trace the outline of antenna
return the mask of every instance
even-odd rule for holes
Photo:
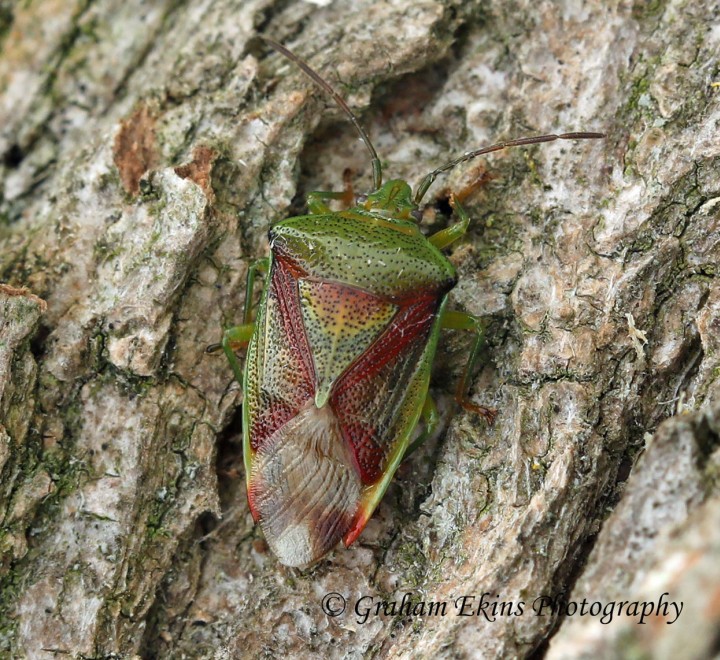
[[[341,96],[313,69],[305,61],[281,44],[263,35],[257,35],[265,42],[278,52],[294,63],[317,85],[332,97],[337,104],[347,115],[357,130],[362,140],[370,153],[372,161],[373,182],[374,190],[378,190],[382,183],[382,168],[380,160],[367,134],[362,127],[355,115]]]
[[[476,150],[468,152],[457,158],[434,170],[424,177],[419,185],[413,201],[417,206],[438,175],[447,171],[462,163],[484,154],[502,150],[512,147],[560,140],[591,139],[600,139],[606,137],[604,133],[584,132],[574,132],[576,133],[553,134],[521,138],[502,142]]]

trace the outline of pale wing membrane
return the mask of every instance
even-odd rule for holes
[[[331,550],[344,536],[359,506],[361,483],[341,433],[337,419],[329,407],[317,408],[311,403],[280,429],[269,442],[258,450],[253,460],[250,495],[269,545],[283,564],[290,566],[305,566]]]

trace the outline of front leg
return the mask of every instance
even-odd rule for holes
[[[320,191],[313,191],[307,194],[307,205],[311,214],[328,214],[332,213],[332,209],[323,202],[332,199],[341,201],[346,208],[352,207],[355,197],[351,180],[352,171],[348,169],[343,173],[345,188],[344,192]]]
[[[346,207],[352,206],[353,198],[352,190],[341,192],[323,191],[313,191],[308,193],[307,198],[307,206],[311,214],[329,214],[333,212],[331,208],[325,204],[325,200],[341,200]]]
[[[460,221],[428,237],[428,239],[436,248],[442,249],[448,246],[465,235],[470,222],[470,218],[460,203],[456,195],[453,194],[451,198],[451,204],[460,219]]]

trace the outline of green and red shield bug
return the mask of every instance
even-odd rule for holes
[[[304,567],[319,560],[342,540],[347,547],[356,540],[379,503],[402,459],[437,427],[438,414],[429,392],[430,372],[442,328],[466,329],[475,332],[475,340],[455,396],[461,405],[492,422],[496,411],[471,402],[467,396],[468,378],[480,354],[484,336],[479,318],[447,309],[448,294],[458,280],[454,266],[440,251],[464,235],[470,219],[455,196],[452,205],[460,221],[428,237],[421,233],[417,223],[419,204],[437,175],[480,155],[516,146],[563,139],[602,138],[601,133],[571,133],[523,138],[468,152],[425,175],[414,194],[405,180],[391,180],[383,184],[381,163],[367,134],[343,99],[309,65],[280,44],[265,38],[266,42],[297,65],[340,106],[353,123],[372,157],[373,192],[358,197],[348,210],[334,212],[325,204],[328,199],[347,199],[348,192],[313,192],[308,195],[309,214],[279,221],[269,229],[270,257],[253,264],[248,271],[243,325],[226,329],[221,344],[243,389],[243,442],[249,506],[274,554],[287,566]],[[255,322],[251,321],[252,288],[258,271],[266,273],[266,280]],[[247,356],[243,374],[234,351],[247,345]],[[414,442],[411,437],[422,417],[426,428]]]

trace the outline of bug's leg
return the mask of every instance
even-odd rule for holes
[[[332,209],[325,204],[326,200],[341,200],[346,208],[352,206],[354,199],[354,194],[350,178],[350,173],[347,169],[343,176],[345,184],[345,189],[343,192],[321,191],[313,191],[308,193],[307,198],[307,202],[308,208],[311,214],[327,214],[332,213]]]
[[[441,327],[449,329],[464,330],[469,330],[474,332],[476,336],[469,358],[464,368],[455,393],[455,399],[465,409],[480,415],[489,423],[493,422],[497,414],[497,410],[476,404],[471,401],[467,393],[469,378],[480,357],[484,343],[484,335],[482,323],[479,319],[471,315],[457,311],[446,310],[443,314],[441,321]]]
[[[403,456],[403,460],[406,458],[426,441],[436,430],[440,420],[439,413],[430,393],[428,391],[421,413],[421,417],[425,427],[418,437],[408,446]]]
[[[243,313],[243,324],[226,329],[223,333],[223,337],[220,343],[210,345],[206,349],[206,353],[212,353],[222,348],[226,355],[237,380],[242,384],[242,368],[234,352],[248,345],[254,329],[254,324],[251,320],[252,308],[252,299],[254,284],[258,271],[267,272],[269,259],[263,258],[257,260],[249,265],[246,280],[246,289]]]
[[[262,258],[255,261],[250,264],[246,278],[246,285],[244,306],[243,315],[243,325],[251,324],[252,300],[255,281],[258,271],[266,274],[269,266],[269,258]]]
[[[221,346],[227,357],[236,379],[239,383],[243,384],[243,374],[242,367],[234,351],[247,346],[252,336],[255,326],[254,322],[229,328],[224,331]],[[208,352],[216,347],[216,345],[207,348]]]
[[[341,192],[321,191],[314,191],[307,194],[307,202],[308,208],[311,214],[327,214],[332,213],[332,209],[324,203],[324,200],[334,199],[342,201],[346,207],[350,207],[353,202],[353,196],[352,189]]]
[[[331,199],[338,199],[342,200],[345,196],[345,192],[317,191],[308,192],[307,199],[307,203],[308,209],[311,214],[328,214],[332,213],[332,209],[324,203],[325,201]]]
[[[470,222],[470,219],[456,195],[453,194],[451,198],[451,204],[460,219],[460,221],[428,237],[428,239],[437,249],[442,249],[446,247],[463,236],[466,232]]]

